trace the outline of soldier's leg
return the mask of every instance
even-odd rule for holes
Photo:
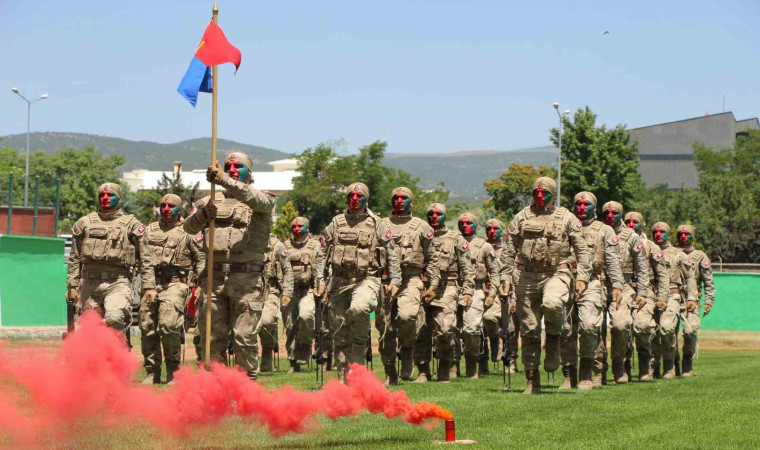
[[[671,379],[675,377],[675,372],[674,361],[676,350],[676,337],[680,308],[680,296],[677,292],[669,295],[667,306],[665,311],[660,312],[659,334],[661,351],[663,359],[663,366],[662,370],[664,379]]]
[[[184,313],[190,291],[187,285],[183,283],[170,283],[167,288],[158,294],[158,307],[159,333],[166,363],[167,377],[167,383],[172,382],[174,373],[178,370],[181,363],[181,345],[184,321]]]
[[[435,301],[435,305],[430,307],[432,318],[431,322],[432,332],[432,336],[435,342],[436,354],[439,359],[438,365],[437,378],[439,382],[449,382],[451,376],[451,372],[450,368],[453,363],[455,346],[457,338],[456,321],[456,311],[458,299],[457,287],[453,286],[447,286],[444,290],[443,295]]]
[[[623,290],[622,297],[619,306],[612,302],[609,309],[610,315],[611,352],[613,376],[616,383],[625,383],[629,381],[625,369],[625,360],[629,347],[632,328],[632,316],[631,312],[634,302],[635,292],[631,285],[626,284]]]
[[[653,379],[652,342],[656,329],[656,325],[654,313],[656,307],[653,295],[650,292],[645,305],[641,308],[635,307],[633,311],[633,329],[639,361],[639,381],[650,381]]]
[[[272,372],[272,358],[275,348],[278,344],[278,331],[277,333],[279,307],[280,309],[279,291],[271,288],[270,289],[262,309],[258,335],[261,341],[262,353],[259,369],[262,372]]]
[[[370,313],[376,309],[379,295],[380,281],[378,277],[367,277],[357,283],[351,294],[350,304],[347,311],[347,320],[346,324],[349,330],[351,347],[350,358],[350,362],[364,365],[366,361],[367,346],[369,342],[370,322]]]
[[[466,368],[466,376],[470,378],[478,378],[477,365],[478,358],[481,352],[481,345],[483,338],[483,320],[485,293],[482,289],[475,289],[472,299],[472,303],[469,308],[465,310],[463,318],[463,334],[464,352]]]
[[[422,281],[419,277],[414,277],[407,280],[402,286],[397,297],[398,307],[398,314],[396,318],[398,333],[398,339],[401,350],[400,355],[402,366],[400,376],[401,380],[411,380],[414,364],[413,354],[415,341],[419,330],[418,329],[420,324],[418,319],[421,307],[421,295],[424,290],[424,285]]]
[[[309,358],[311,354],[312,338],[315,327],[315,300],[312,292],[309,289],[298,301],[298,317],[295,326],[296,330],[295,335],[295,361],[297,366],[307,364]]]
[[[579,351],[580,358],[579,377],[579,388],[586,390],[591,389],[593,385],[592,379],[594,363],[599,345],[599,339],[604,318],[605,292],[601,282],[597,279],[593,279],[588,285],[586,289],[577,301],[578,307]]]
[[[226,282],[225,274],[216,271],[214,274],[211,303],[211,328],[210,359],[222,363],[226,363],[230,337],[231,327],[230,313],[232,308],[230,303],[230,299],[225,290]],[[198,327],[200,334],[200,346],[201,352],[199,356],[202,361],[204,358],[206,335],[206,307],[205,303],[208,299],[204,296],[207,291],[205,284],[207,279],[204,275],[199,278],[204,295],[198,310]]]
[[[263,281],[260,273],[230,273],[222,294],[229,296],[231,307],[231,314],[230,319],[232,324],[233,342],[233,348],[235,356],[235,363],[243,369],[251,379],[257,379],[259,371],[258,333],[265,300],[263,293]]]
[[[565,310],[563,314],[563,324],[562,331],[560,335],[560,363],[562,368],[563,380],[558,390],[566,390],[577,387],[578,361],[579,321],[579,307],[574,299],[570,299],[565,306]]]
[[[433,357],[433,343],[435,327],[433,322],[434,316],[434,310],[431,304],[425,304],[422,308],[424,320],[421,324],[414,347],[414,362],[418,369],[419,373],[424,373],[425,369],[430,367],[430,364]],[[439,357],[438,354],[439,350],[436,345],[435,350],[436,354],[435,357]]]
[[[123,333],[127,330],[125,329],[130,326],[132,321],[131,312],[131,300],[133,293],[132,285],[126,277],[120,277],[115,281],[110,283],[104,291],[103,305],[104,317],[104,322],[111,327]]]
[[[393,317],[394,308],[393,303],[390,299],[383,297],[383,302],[378,302],[375,312],[375,326],[379,334],[378,342],[378,346],[386,377],[386,381],[388,385],[396,385],[398,382],[398,375],[396,365],[397,343],[397,337],[396,322]]]
[[[681,316],[681,321],[683,329],[683,348],[682,377],[689,377],[693,375],[693,358],[697,349],[697,332],[701,325],[701,321],[699,316],[700,308],[699,302],[696,311],[691,313],[687,311],[684,304],[680,310]]]
[[[339,380],[344,381],[350,361],[351,341],[350,326],[348,320],[348,311],[351,304],[352,292],[355,286],[347,283],[337,278],[333,278],[330,288],[329,299],[330,303],[328,312],[330,333],[333,338],[334,358]]]
[[[285,330],[285,335],[286,341],[285,345],[287,353],[287,357],[290,363],[290,372],[295,371],[296,369],[296,337],[298,316],[300,300],[304,292],[296,288],[290,303],[286,306],[281,306],[281,315]],[[262,338],[262,349],[263,347],[263,336]]]
[[[546,332],[544,368],[547,372],[555,372],[559,366],[560,360],[560,336],[563,327],[566,305],[569,300],[571,278],[569,274],[562,272],[557,272],[547,280],[541,283],[543,293],[541,306]]]
[[[526,378],[528,385],[524,393],[540,393],[540,377],[538,370],[541,355],[542,311],[541,307],[542,301],[542,289],[540,285],[540,276],[529,273],[521,273],[516,270],[514,275],[515,289],[517,299],[516,310],[520,323],[520,334],[522,345],[522,361],[525,368]]]
[[[659,327],[661,314],[658,308],[655,308],[654,313],[654,318],[656,325],[651,342],[652,358],[652,370],[654,379],[660,379],[661,377],[662,348]]]
[[[508,344],[510,355],[510,365],[509,370],[513,373],[517,373],[517,364],[519,353],[520,322],[517,313],[509,313],[508,326]],[[508,309],[512,303],[516,303],[516,299],[513,292],[510,297],[509,301],[510,305],[505,305]]]
[[[499,331],[501,327],[500,321],[502,313],[501,299],[497,298],[492,306],[486,309],[483,316],[484,326],[484,333],[488,341],[484,343],[484,353],[481,357],[481,360],[485,358],[487,363],[488,358],[492,362],[498,361],[500,357],[499,348],[500,339],[499,338]],[[490,349],[490,353],[486,350]]]
[[[323,305],[322,324],[321,322],[322,332],[322,356],[324,360],[328,371],[334,368],[333,362],[334,360],[334,345],[333,332],[330,323],[330,309],[329,305]],[[316,326],[320,324],[315,324]]]
[[[144,360],[144,365],[147,376],[143,383],[147,384],[152,383],[159,384],[161,379],[161,365],[162,359],[158,329],[159,320],[158,301],[149,307],[141,298],[139,310],[139,325],[141,336],[141,349]],[[163,292],[159,292],[159,297]]]

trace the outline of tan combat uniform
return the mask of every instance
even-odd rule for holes
[[[499,265],[493,247],[484,239],[473,235],[464,237],[468,244],[468,254],[474,273],[474,290],[471,306],[464,311],[463,320],[463,344],[467,376],[477,378],[477,374],[488,374],[488,357],[481,358],[482,346],[484,339],[483,319],[485,310],[485,300],[487,296],[496,298],[499,284]],[[478,359],[481,366],[478,368]]]
[[[214,263],[213,270],[211,334],[211,357],[224,361],[231,332],[236,363],[245,370],[254,379],[258,371],[258,350],[256,330],[263,309],[265,296],[265,281],[263,277],[264,255],[268,244],[272,220],[271,212],[275,204],[275,195],[255,189],[252,185],[235,180],[225,173],[219,187],[226,189],[225,193],[217,192],[214,201],[217,208],[214,235]],[[208,225],[196,214],[185,220],[184,228],[190,235],[204,231],[204,243],[208,243]],[[198,318],[200,330],[205,330],[206,311],[204,307],[199,306]],[[195,203],[199,213],[209,200],[208,196]],[[202,274],[199,279],[205,293],[206,275]],[[201,346],[205,349],[205,332],[202,332]]]
[[[151,254],[143,237],[147,227],[140,223],[133,215],[118,210],[112,213],[93,212],[79,219],[72,228],[72,246],[68,262],[67,284],[69,288],[79,288],[83,309],[95,309],[102,315],[106,324],[123,333],[131,323],[131,299],[133,295],[132,270],[136,268],[141,277],[141,290],[155,288],[154,274]]]
[[[491,363],[500,360],[499,347],[500,341],[499,332],[502,326],[506,329],[509,325],[501,323],[502,317],[502,307],[509,309],[509,304],[502,306],[502,301],[501,296],[496,295],[494,303],[490,307],[486,307],[483,316],[483,327],[484,331],[483,352],[480,357],[479,364],[482,366],[488,364],[489,354]],[[492,241],[490,240],[486,241],[493,247],[496,262],[499,264],[499,271],[501,271],[500,263],[502,254],[505,247],[502,239]]]
[[[712,274],[711,261],[703,251],[694,249],[693,246],[681,249],[687,256],[687,262],[690,262],[696,278],[697,293],[696,297],[697,307],[695,312],[688,312],[684,303],[680,309],[683,332],[683,352],[682,375],[689,376],[692,372],[693,357],[697,350],[697,332],[701,325],[700,312],[700,302],[703,290],[705,295],[705,304],[712,306],[715,299],[715,287]],[[693,227],[687,226],[692,228],[690,232],[694,235]]]
[[[268,294],[265,300],[257,334],[261,337],[262,353],[260,371],[265,372],[272,372],[272,353],[279,348],[278,321],[280,314],[281,297],[286,296],[292,299],[294,287],[294,279],[287,248],[276,236],[270,235],[265,256],[265,277],[268,281]]]
[[[313,239],[307,239],[303,242],[297,242],[292,238],[285,243],[289,260],[293,271],[294,287],[293,296],[289,305],[282,308],[282,313],[286,331],[286,345],[289,359],[295,366],[305,364],[311,356],[311,345],[315,322],[315,301],[312,288],[317,277],[317,256],[320,252],[321,247],[318,241]]]
[[[427,289],[423,277],[427,279],[428,287],[438,288],[440,281],[439,256],[435,246],[431,245],[434,231],[426,222],[419,218],[408,215],[392,215],[381,220],[382,225],[391,230],[402,274],[402,284],[395,299],[386,299],[378,304],[376,315],[376,328],[380,334],[379,347],[386,374],[392,381],[396,376],[396,362],[397,344],[400,348],[400,358],[402,363],[401,380],[411,380],[414,363],[414,345],[424,321],[424,311],[421,307],[421,295]],[[422,366],[419,373],[430,373]],[[391,281],[384,278],[383,283]]]
[[[322,265],[317,269],[318,275],[317,285],[323,285],[324,265],[332,266],[332,278],[328,288],[330,330],[333,336],[336,367],[341,380],[345,379],[349,363],[364,364],[369,337],[370,327],[369,316],[377,307],[381,287],[380,276],[384,266],[388,272],[392,285],[401,286],[401,271],[392,235],[392,230],[375,216],[364,213],[354,214],[344,213],[335,216],[323,233],[323,245],[319,259]]]
[[[190,295],[189,283],[205,269],[205,257],[197,241],[183,230],[183,219],[174,222],[156,221],[149,225],[143,238],[147,244],[152,256],[158,293],[157,298],[150,306],[142,299],[140,306],[140,321],[141,343],[145,369],[148,374],[154,374],[154,379],[160,380],[162,356],[161,347],[166,361],[167,378],[169,382],[181,363],[181,345],[186,306]]]

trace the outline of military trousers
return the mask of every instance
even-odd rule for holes
[[[660,312],[659,319],[659,330],[658,332],[660,344],[660,350],[663,360],[668,361],[674,361],[676,350],[676,338],[681,306],[681,297],[679,293],[670,293],[668,299],[666,310]]]
[[[312,340],[315,324],[315,302],[313,294],[311,290],[308,286],[296,286],[294,293],[293,298],[288,306],[282,308],[282,315],[286,332],[286,345],[288,353],[288,359],[294,361],[298,364],[306,364],[311,355],[311,348]]]
[[[416,341],[414,355],[417,367],[426,367],[431,361],[434,347],[435,357],[445,364],[453,363],[455,356],[455,348],[457,344],[456,312],[459,299],[458,288],[454,285],[449,285],[443,289],[439,289],[437,297],[423,307],[426,313],[426,320]]]
[[[627,358],[629,347],[631,344],[633,319],[632,313],[635,303],[635,289],[629,284],[625,284],[619,306],[612,300],[609,305],[610,323],[609,323],[611,339],[611,350],[610,352],[612,360],[623,360]]]
[[[645,305],[642,308],[634,307],[632,316],[633,322],[633,332],[637,351],[641,357],[648,358],[652,356],[652,342],[657,329],[657,325],[655,313],[656,305],[654,294],[650,287]]]
[[[349,363],[355,363],[364,365],[367,346],[369,342],[370,324],[370,314],[377,306],[380,287],[380,278],[369,276],[359,279],[336,277],[332,278],[329,289],[329,298],[330,304],[329,311],[330,329],[333,336],[336,367],[339,373],[345,374]]]
[[[507,329],[508,337],[507,344],[510,355],[510,359],[516,363],[517,361],[519,350],[520,322],[516,310],[516,298],[514,292],[512,292],[509,297],[508,303],[501,307],[508,309],[502,317],[507,317]],[[515,313],[508,312],[513,304],[515,305]]]
[[[481,288],[474,290],[470,307],[464,311],[463,320],[463,331],[462,329],[464,351],[465,357],[477,357],[481,354],[483,339],[483,321],[485,306],[485,291]]]
[[[565,323],[561,337],[561,346],[560,361],[563,366],[572,366],[577,365],[578,357],[585,359],[594,359],[596,356],[600,332],[604,318],[605,296],[605,288],[598,276],[593,276],[583,293],[576,297],[574,301],[568,302],[565,314]]]
[[[146,373],[154,373],[160,369],[162,361],[162,346],[167,372],[175,372],[181,363],[181,349],[182,333],[184,333],[185,309],[190,292],[188,285],[180,282],[171,283],[157,286],[158,295],[153,304],[147,305],[145,301],[141,300],[139,312],[139,323],[141,334],[141,346]]]
[[[695,312],[687,312],[685,303],[681,304],[680,311],[681,324],[683,331],[683,355],[693,355],[696,353],[697,345],[697,333],[701,325],[701,320],[699,314],[700,310],[701,310],[699,301]]]
[[[132,322],[131,311],[131,301],[133,294],[133,285],[126,276],[117,276],[109,279],[89,278],[85,275],[81,281],[80,292],[83,310],[93,309],[99,312],[103,317],[105,324],[123,333]]]
[[[398,315],[398,303],[394,300],[387,297],[387,295],[381,295],[375,313],[375,327],[379,334],[378,347],[383,365],[387,372],[396,366],[398,334],[396,315]],[[386,285],[382,285],[381,289],[385,289]]]
[[[280,307],[280,301],[281,293],[278,288],[270,284],[267,297],[266,297],[262,311],[258,334],[261,341],[262,352],[273,352],[279,345],[278,322],[281,314]]]
[[[226,362],[228,345],[232,339],[235,362],[252,377],[257,376],[259,359],[257,334],[264,304],[264,284],[261,272],[235,272],[227,274],[214,271],[211,302],[211,327],[210,358],[222,362]],[[205,350],[206,307],[198,310],[198,323],[201,334],[201,348]],[[205,273],[198,278],[205,284]]]
[[[563,330],[565,306],[569,300],[572,277],[568,272],[563,271],[552,273],[541,273],[523,272],[516,268],[513,276],[517,301],[517,314],[520,321],[520,331],[522,342],[522,361],[526,370],[537,370],[540,362],[541,346],[542,319],[546,328],[547,335],[559,336]],[[550,350],[559,352],[559,348]]]
[[[480,356],[484,359],[488,357],[488,349],[490,348],[491,359],[494,363],[498,359],[499,343],[499,332],[501,328],[502,304],[501,298],[497,295],[493,304],[484,310],[483,321],[484,335],[486,339],[484,342],[484,354]]]

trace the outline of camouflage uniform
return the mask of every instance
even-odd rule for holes
[[[401,380],[411,380],[414,363],[414,345],[420,330],[425,321],[424,312],[421,306],[421,298],[427,287],[437,289],[440,282],[439,256],[435,246],[431,245],[434,231],[425,221],[410,214],[400,215],[395,214],[380,220],[384,227],[391,229],[402,274],[402,283],[395,299],[386,299],[378,304],[376,312],[376,327],[380,335],[379,348],[386,375],[392,385],[398,376],[396,372],[396,363],[397,341],[400,348],[401,370]],[[399,192],[412,200],[413,194],[407,187],[394,188],[393,195]],[[420,378],[420,382],[430,380],[430,367],[422,366],[418,370],[425,378]],[[389,281],[386,276],[383,281],[386,285]],[[423,281],[423,277],[427,279],[427,284]]]
[[[272,372],[272,357],[275,349],[279,349],[278,334],[278,321],[280,317],[281,297],[292,298],[294,289],[293,280],[293,274],[287,249],[285,245],[274,235],[270,235],[265,256],[265,277],[268,281],[268,294],[265,300],[260,322],[258,334],[261,338],[262,352],[260,371],[265,372]]]
[[[457,344],[456,315],[460,294],[473,296],[474,276],[468,252],[468,243],[458,230],[450,230],[443,225],[434,231],[433,244],[439,255],[441,282],[435,298],[423,306],[426,312],[426,323],[420,332],[415,347],[415,359],[418,367],[428,367],[432,357],[432,344],[435,348],[435,355],[438,360],[437,380],[442,382],[449,381],[451,368],[454,362],[455,348]],[[435,209],[446,213],[445,204],[433,203],[428,208],[428,212]]]
[[[218,183],[226,192],[216,192],[213,202],[217,209],[214,233],[213,279],[211,305],[211,358],[226,362],[228,343],[231,336],[236,364],[245,370],[250,378],[256,378],[258,371],[258,345],[256,331],[261,316],[265,298],[264,255],[269,239],[272,222],[271,212],[275,204],[275,198],[273,194],[255,189],[252,185],[233,179],[226,172]],[[196,203],[197,212],[185,221],[183,229],[191,235],[204,231],[204,250],[208,242],[208,231],[204,208],[211,198],[205,197]],[[232,153],[226,159],[242,160],[252,167],[251,159],[241,153]],[[198,323],[200,330],[205,330],[206,312],[204,307],[198,311]],[[206,275],[202,274],[199,281],[205,293]],[[205,351],[205,331],[201,335],[201,346]]]
[[[559,339],[564,323],[563,315],[572,289],[573,277],[571,271],[571,246],[575,253],[577,264],[577,280],[581,283],[588,283],[591,273],[590,258],[588,248],[582,234],[582,224],[567,208],[554,206],[550,201],[546,207],[540,208],[533,205],[526,207],[515,216],[508,227],[509,236],[504,261],[507,280],[514,280],[517,302],[517,313],[521,323],[522,357],[529,386],[525,393],[540,393],[540,378],[536,372],[540,361],[542,318],[546,327],[546,356],[544,368],[552,373],[559,365]],[[551,178],[541,177],[534,182],[533,190],[544,189],[556,196],[556,184]]]
[[[335,216],[322,234],[322,247],[317,285],[323,285],[324,266],[329,264],[332,268],[332,277],[328,289],[330,330],[334,340],[334,350],[339,379],[344,380],[350,362],[364,365],[370,330],[369,314],[376,309],[381,288],[380,279],[381,272],[385,266],[390,277],[390,284],[397,287],[401,285],[401,272],[391,230],[374,215],[364,212],[353,214],[347,212]],[[363,183],[355,183],[349,186],[349,192],[356,191],[369,198],[369,189]]]
[[[144,298],[140,305],[140,318],[141,344],[146,372],[154,375],[154,382],[160,381],[162,356],[161,345],[165,356],[168,383],[173,380],[173,375],[181,363],[181,344],[184,332],[185,310],[190,294],[190,284],[205,267],[205,256],[194,238],[183,230],[183,220],[152,222],[148,227],[143,238],[151,251],[158,293],[157,300],[149,305]],[[164,199],[168,198],[174,205],[181,205],[180,197],[169,193]]]
[[[102,315],[106,324],[121,332],[125,332],[132,322],[131,311],[131,299],[133,294],[132,277],[132,269],[136,268],[141,277],[141,290],[155,289],[154,273],[151,255],[143,236],[147,227],[133,216],[116,207],[115,212],[93,212],[79,219],[72,228],[72,246],[68,262],[67,285],[69,289],[78,289],[83,309],[95,309]],[[105,183],[99,187],[98,192],[114,192],[121,199],[121,187],[112,183]]]
[[[481,367],[487,364],[490,352],[490,360],[494,362],[498,361],[500,357],[499,352],[499,344],[500,340],[499,333],[502,326],[506,328],[509,325],[501,323],[502,315],[502,300],[501,296],[497,295],[492,305],[485,308],[483,319],[484,334],[485,338],[483,342],[483,352],[480,357],[480,365]],[[505,247],[502,238],[492,240],[488,238],[488,242],[493,248],[496,261],[500,262],[502,253]],[[505,228],[503,223],[497,219],[491,219],[486,222],[486,227],[491,226],[498,227],[504,234]],[[503,305],[508,309],[510,305]],[[512,316],[510,314],[510,322]],[[498,269],[501,270],[501,265]]]

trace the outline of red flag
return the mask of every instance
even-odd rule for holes
[[[241,62],[241,52],[228,41],[222,30],[217,24],[212,21],[205,31],[200,44],[194,56],[207,66],[212,66],[227,63],[233,63],[236,67],[237,71]]]

